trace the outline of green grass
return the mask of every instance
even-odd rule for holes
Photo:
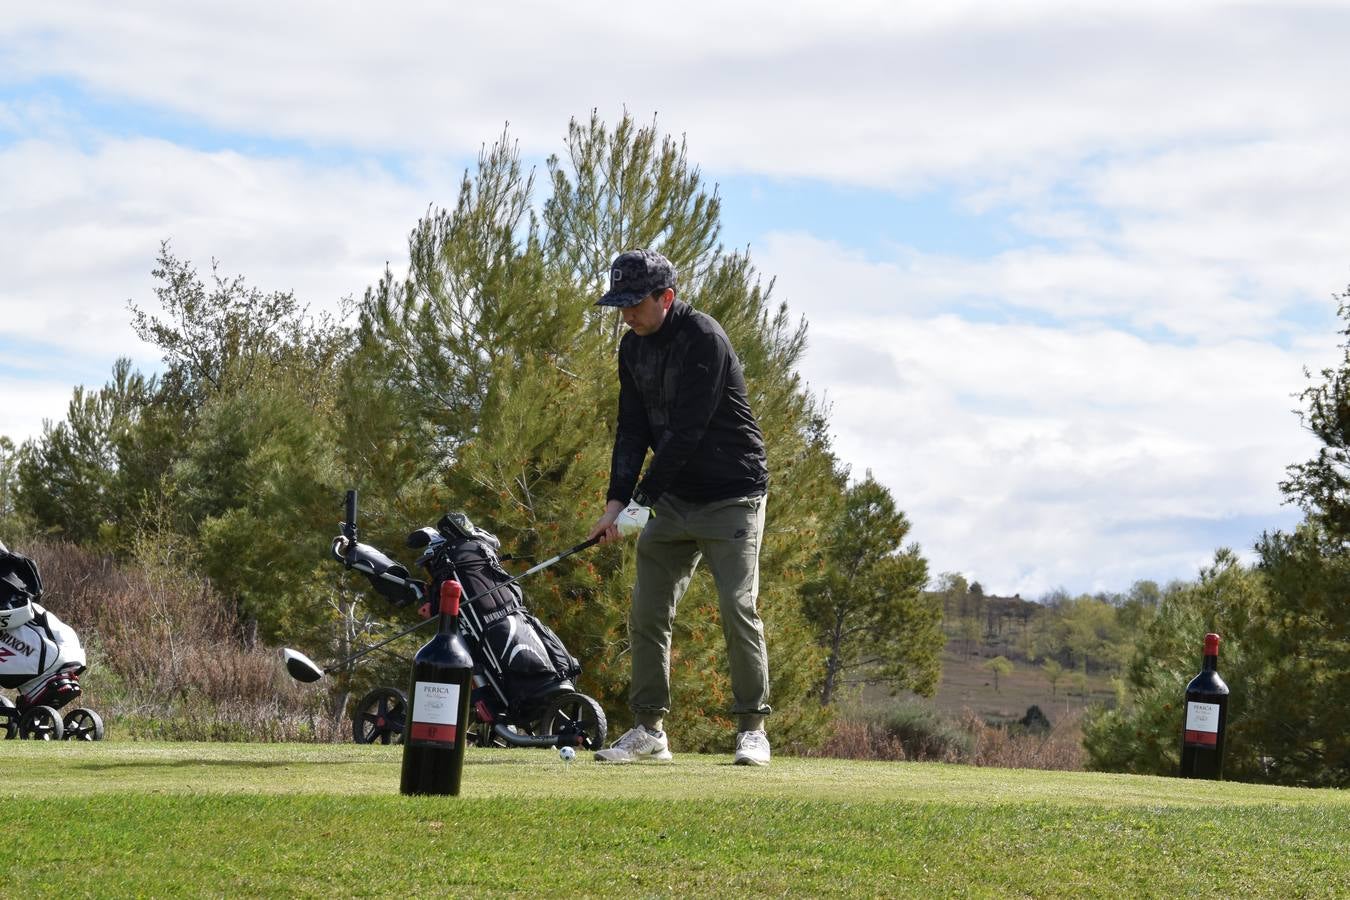
[[[933,894],[1065,896],[1333,896],[1350,894],[1350,793],[1126,776],[779,758],[766,770],[731,767],[727,757],[677,756],[675,765],[604,768],[583,759],[566,766],[551,751],[470,751],[460,798],[405,798],[397,793],[399,748],[345,745],[45,744],[12,741],[1,744],[0,804],[5,827],[0,856],[8,896],[463,895],[649,896],[736,895],[928,896]]]

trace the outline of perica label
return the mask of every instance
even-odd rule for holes
[[[1187,709],[1184,741],[1187,745],[1207,747],[1217,747],[1220,711],[1220,704],[1195,702],[1187,702]]]
[[[413,741],[440,744],[453,745],[456,737],[460,694],[460,685],[418,681],[415,685],[409,738]]]

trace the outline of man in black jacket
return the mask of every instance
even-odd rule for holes
[[[619,347],[619,410],[606,510],[590,532],[604,543],[618,539],[623,522],[646,519],[637,543],[637,569],[629,622],[632,664],[630,702],[637,723],[613,745],[594,755],[602,762],[668,761],[672,758],[662,721],[670,706],[669,654],[675,608],[701,558],[706,558],[717,588],[738,724],[736,764],[768,765],[771,753],[763,722],[770,711],[767,650],[757,609],[758,559],[763,530],[768,477],[763,436],[750,408],[742,366],[719,323],[675,298],[675,269],[663,255],[647,249],[622,253],[612,263],[610,289],[597,303],[618,308],[629,329]],[[653,452],[645,476],[639,476],[648,449]]]

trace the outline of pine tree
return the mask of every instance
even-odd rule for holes
[[[889,492],[868,473],[864,480],[844,490],[844,498],[814,555],[817,572],[802,588],[806,611],[827,654],[819,696],[821,706],[828,706],[849,674],[887,684],[894,691],[906,688],[930,697],[936,688],[943,644],[941,596],[921,591],[927,581],[927,565],[917,545],[903,546],[910,527]]]
[[[418,503],[458,506],[496,533],[512,553],[544,555],[578,541],[603,510],[617,404],[617,344],[622,327],[614,311],[595,307],[612,256],[643,245],[664,252],[680,271],[679,296],[721,321],[744,364],[753,406],[766,435],[772,481],[762,565],[760,605],[770,646],[775,734],[785,742],[818,740],[822,714],[809,700],[821,660],[795,593],[835,482],[822,411],[794,372],[805,342],[805,325],[792,323],[785,306],[774,305],[745,254],[725,253],[717,243],[719,203],[688,162],[683,145],[626,117],[611,131],[594,116],[569,128],[566,155],[548,160],[550,194],[539,217],[531,204],[532,180],[506,136],[481,154],[476,172],[465,177],[454,210],[432,210],[410,233],[408,276],[386,275],[362,303],[361,341],[378,389],[398,404],[438,465],[440,489],[426,487]],[[600,699],[616,722],[627,722],[627,610],[633,575],[632,543],[606,546],[546,572],[525,588],[531,603],[588,665],[582,686]],[[672,655],[673,731],[685,749],[724,748],[730,739],[730,692],[715,596],[704,572],[681,603]]]
[[[154,271],[159,316],[130,305],[137,334],[161,348],[166,370],[152,407],[158,413],[141,432],[141,460],[156,452],[161,457],[158,490],[164,517],[154,527],[174,530],[190,539],[191,559],[224,595],[235,600],[243,621],[265,639],[287,637],[309,641],[331,634],[333,613],[328,601],[332,564],[326,561],[328,542],[336,530],[338,501],[345,478],[338,453],[339,397],[337,389],[348,348],[348,334],[325,317],[314,318],[291,292],[266,292],[248,285],[242,277],[223,277],[214,264],[209,287],[189,262],[177,258],[163,245]],[[179,430],[166,433],[165,424],[177,425]]]
[[[130,360],[120,358],[114,365],[112,380],[94,392],[77,385],[68,404],[66,418],[58,423],[44,422],[42,436],[25,442],[18,455],[14,473],[16,510],[40,529],[72,541],[93,544],[102,538],[109,547],[118,544],[118,531],[132,529],[139,490],[145,486],[137,476],[139,460],[136,433],[158,388],[157,381],[132,370]]]

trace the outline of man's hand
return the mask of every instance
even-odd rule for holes
[[[587,539],[599,537],[599,543],[603,545],[619,540],[621,536],[616,521],[626,505],[616,500],[610,500],[606,506],[605,512],[595,524],[589,533]]]

